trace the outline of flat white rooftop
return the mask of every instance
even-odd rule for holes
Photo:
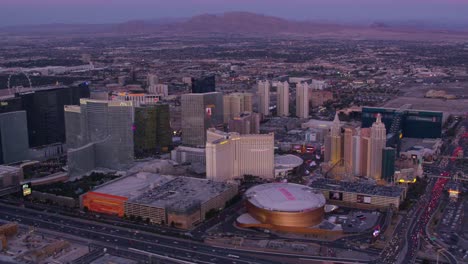
[[[21,170],[19,168],[11,166],[1,165],[0,166],[0,174],[9,173],[17,173]]]
[[[288,155],[276,155],[274,158],[275,166],[286,167],[290,168],[294,168],[299,166],[303,163],[303,159],[297,156],[290,154],[286,154]]]
[[[300,212],[314,210],[324,206],[326,202],[325,198],[322,193],[314,190],[307,186],[289,183],[269,183],[267,184],[257,185],[246,191],[246,196],[252,204],[260,208],[273,211],[292,212]]]
[[[163,185],[168,182],[175,178],[173,176],[169,176],[156,174],[145,172],[139,172],[129,176],[125,176],[109,182],[91,191],[102,193],[119,196],[126,197],[130,199],[136,197],[140,195],[144,192],[152,187]]]

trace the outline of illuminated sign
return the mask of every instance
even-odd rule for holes
[[[32,193],[31,184],[32,183],[26,183],[22,185],[22,190],[23,196],[27,196],[31,194]]]
[[[451,189],[447,192],[449,192],[449,197],[454,198],[458,198],[458,197],[460,193],[460,191],[452,189]]]
[[[401,183],[414,183],[416,182],[416,178],[412,179],[413,180],[409,179],[399,179],[398,182]]]
[[[371,197],[362,195],[357,195],[357,203],[361,203],[370,204],[371,202]]]
[[[212,114],[212,109],[208,107],[205,109],[205,111],[207,116],[211,116]]]

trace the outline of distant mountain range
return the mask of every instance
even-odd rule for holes
[[[171,18],[148,20],[138,20],[115,24],[55,24],[24,26],[14,26],[0,28],[0,33],[7,34],[126,34],[147,34],[156,33],[168,35],[196,35],[200,37],[214,35],[277,36],[300,36],[318,38],[377,39],[451,40],[468,39],[468,31],[452,31],[433,26],[426,26],[420,23],[406,23],[394,24],[382,22],[375,22],[368,25],[351,25],[306,21],[294,21],[276,17],[246,12],[230,12],[221,14],[207,14],[186,18],[175,19]]]

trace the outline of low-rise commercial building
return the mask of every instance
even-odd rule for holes
[[[238,192],[237,185],[234,185],[196,178],[167,176],[145,172],[140,172],[107,183],[80,197],[80,206],[94,212],[116,215],[120,217],[134,217],[157,224],[164,224],[183,229],[190,229],[205,219],[207,214],[211,210],[219,210],[225,207],[226,202],[233,198]]]
[[[404,199],[406,195],[406,191],[404,188],[397,186],[385,186],[368,183],[358,182],[348,182],[322,178],[314,180],[309,186],[322,192],[326,198],[328,203],[340,206],[353,207],[363,209],[380,209],[391,208],[398,209],[401,203]]]

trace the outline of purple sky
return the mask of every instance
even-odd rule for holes
[[[137,19],[146,19],[166,17],[185,17],[205,13],[219,13],[227,11],[247,11],[294,19],[326,20],[343,22],[356,21],[365,22],[397,20],[395,21],[422,20],[433,21],[445,23],[460,21],[468,21],[468,0],[0,0],[0,26],[20,24],[53,23],[96,23],[119,22]]]

